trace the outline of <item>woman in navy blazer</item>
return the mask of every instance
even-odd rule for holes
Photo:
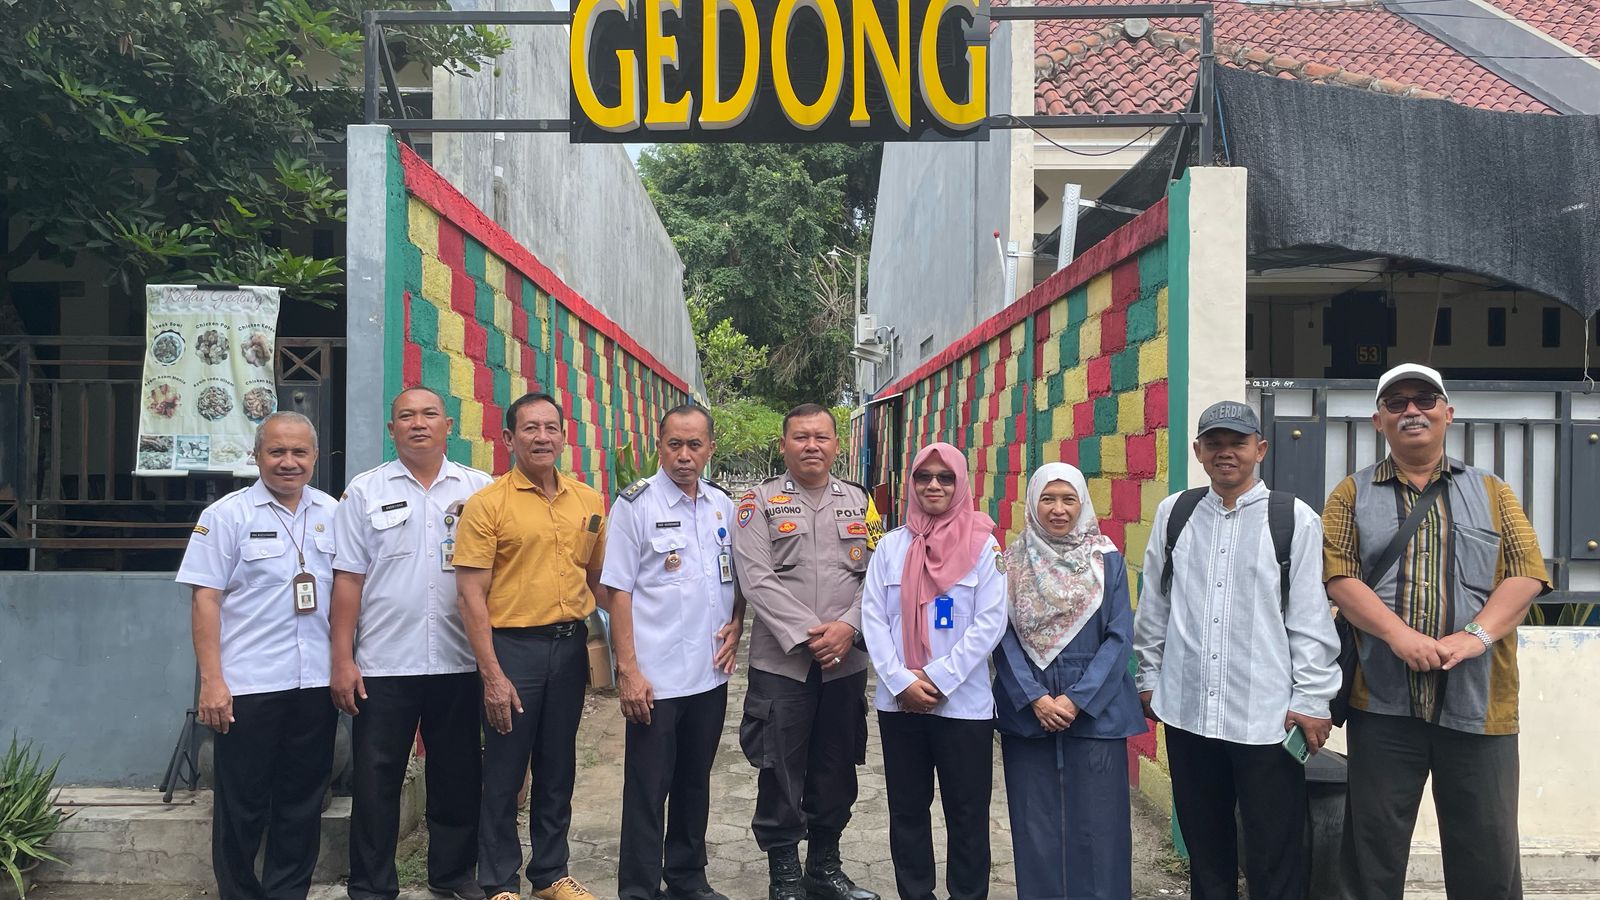
[[[1029,479],[1026,528],[1007,550],[1009,627],[993,658],[997,676],[993,686],[1007,788],[1019,900],[1128,900],[1131,896],[1131,835],[1127,738],[1148,730],[1129,669],[1133,620],[1123,555],[1100,531],[1082,472],[1067,464],[1054,463],[1042,467]]]

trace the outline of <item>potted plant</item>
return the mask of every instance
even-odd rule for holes
[[[62,862],[44,847],[67,817],[55,804],[52,785],[61,760],[45,767],[41,754],[13,736],[8,750],[0,762],[0,898],[25,897],[32,882],[31,874],[42,860]]]

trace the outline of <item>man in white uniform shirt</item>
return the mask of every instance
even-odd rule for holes
[[[426,762],[429,889],[439,896],[480,900],[484,895],[475,877],[481,773],[478,715],[479,682],[475,661],[460,618],[452,560],[455,526],[467,498],[493,480],[485,473],[447,460],[444,453],[453,424],[439,395],[428,387],[410,387],[394,397],[388,429],[398,458],[352,478],[335,515],[336,556],[331,614],[333,704],[352,715],[353,779],[348,896],[354,900],[394,900],[400,891],[394,856],[399,833],[400,794],[419,723]]]
[[[618,877],[618,900],[657,900],[664,877],[669,900],[727,900],[707,883],[705,837],[709,811],[709,775],[723,726],[729,680],[742,627],[743,599],[736,595],[732,558],[733,502],[722,488],[699,477],[715,448],[712,418],[703,407],[681,406],[667,412],[658,426],[658,472],[627,487],[613,508],[601,583],[612,590],[603,605],[611,618],[611,634],[617,657],[622,714],[627,719],[622,822]],[[664,821],[663,808],[670,798],[670,819]]]
[[[1322,522],[1315,511],[1291,495],[1270,491],[1254,474],[1268,451],[1255,412],[1243,402],[1220,402],[1200,414],[1194,451],[1211,481],[1208,488],[1171,495],[1158,506],[1146,552],[1135,624],[1136,681],[1147,715],[1164,723],[1176,818],[1190,853],[1192,900],[1235,900],[1239,896],[1235,809],[1242,829],[1246,878],[1251,896],[1295,900],[1303,895],[1305,862],[1302,846],[1307,805],[1304,766],[1279,745],[1298,726],[1311,753],[1318,751],[1331,730],[1329,705],[1339,686],[1338,641],[1322,581]],[[1274,519],[1287,538],[1287,573],[1279,565],[1279,543],[1272,534]],[[1170,541],[1168,522],[1189,512],[1176,541]]]
[[[195,526],[176,580],[193,588],[192,633],[200,673],[199,722],[217,732],[214,749],[213,868],[222,900],[306,898],[319,849],[321,802],[330,780],[336,715],[325,691],[329,683],[328,607],[335,550],[333,498],[309,485],[319,453],[313,423],[296,412],[278,412],[266,417],[257,430],[254,450],[261,477],[253,486],[230,493],[204,510]],[[254,868],[265,835],[265,861],[259,878]]]

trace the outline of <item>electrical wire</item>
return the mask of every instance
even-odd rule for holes
[[[1060,144],[1043,131],[1014,115],[1008,114],[997,114],[994,118],[1007,119],[1032,131],[1060,150],[1076,155],[1088,157],[1103,157],[1110,156],[1127,149],[1142,140],[1158,128],[1168,126],[1151,126],[1128,142],[1111,150],[1093,152],[1074,149]]]

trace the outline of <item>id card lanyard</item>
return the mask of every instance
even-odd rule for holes
[[[295,613],[304,615],[314,613],[317,608],[316,577],[306,570],[304,552],[305,532],[309,517],[309,508],[305,512],[300,539],[296,540],[292,534],[291,522],[284,521],[277,509],[270,507],[275,517],[284,525],[285,533],[295,548],[297,555],[297,563],[299,571],[291,580]]]

